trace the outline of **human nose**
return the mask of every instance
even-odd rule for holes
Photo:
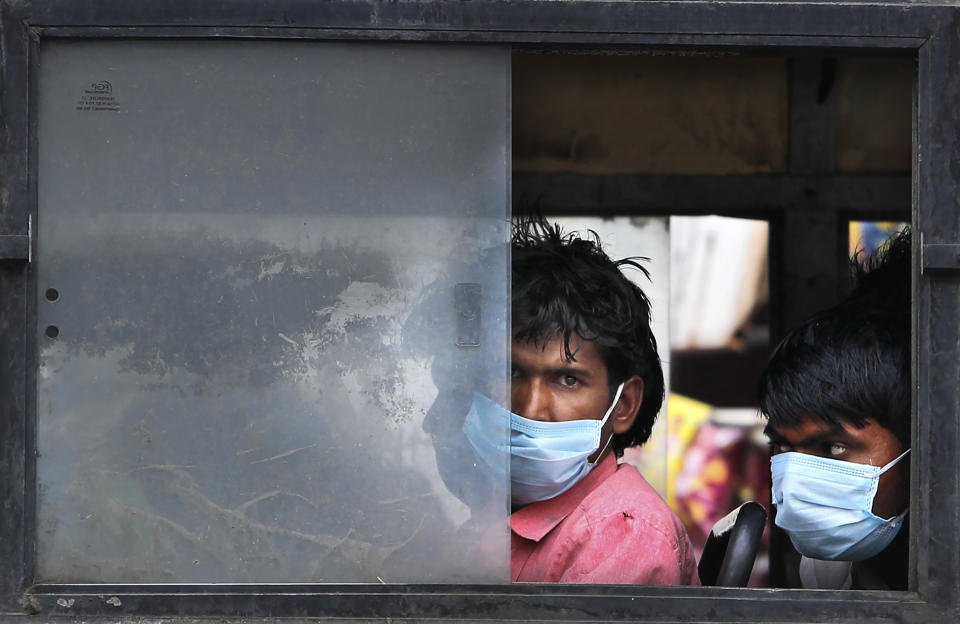
[[[514,381],[511,391],[511,411],[527,419],[539,421],[552,421],[552,403],[551,396],[544,384],[533,379],[520,382]]]

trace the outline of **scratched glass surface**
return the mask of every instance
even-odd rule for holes
[[[507,382],[508,50],[494,47],[298,42],[66,41],[44,44],[40,55],[38,267],[38,487],[37,582],[240,582],[507,582],[509,497],[504,472],[481,466],[463,433],[464,419],[476,390],[504,402]],[[456,309],[457,284],[480,284],[477,309]]]

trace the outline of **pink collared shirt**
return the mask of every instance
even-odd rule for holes
[[[627,464],[619,465],[611,452],[585,477],[571,489],[552,499],[527,505],[512,514],[510,520],[512,531],[511,572],[513,582],[558,582],[567,583],[680,585],[699,584],[691,545],[682,523],[634,467]]]

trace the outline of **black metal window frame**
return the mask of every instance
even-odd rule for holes
[[[956,455],[960,433],[960,273],[960,211],[957,207],[960,159],[960,7],[946,2],[787,2],[543,0],[387,1],[236,0],[232,2],[93,0],[0,0],[0,380],[0,614],[14,620],[35,621],[98,616],[193,621],[212,616],[264,621],[280,616],[303,622],[326,618],[389,619],[597,621],[828,621],[955,622],[960,616],[960,472]],[[552,45],[623,46],[688,49],[706,47],[834,52],[886,50],[913,55],[917,62],[912,181],[912,220],[919,239],[914,251],[914,437],[911,485],[911,592],[862,592],[626,586],[496,585],[41,585],[33,583],[35,386],[36,282],[29,262],[37,207],[35,77],[45,39],[62,38],[242,38],[422,41]]]

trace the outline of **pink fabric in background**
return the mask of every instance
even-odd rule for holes
[[[768,448],[752,440],[748,428],[718,425],[706,422],[700,428],[686,454],[681,472],[677,475],[674,489],[678,513],[685,523],[697,556],[702,552],[708,536],[715,523],[743,502],[756,500],[770,513],[770,457]],[[763,587],[768,585],[769,522],[763,538],[748,586]]]

